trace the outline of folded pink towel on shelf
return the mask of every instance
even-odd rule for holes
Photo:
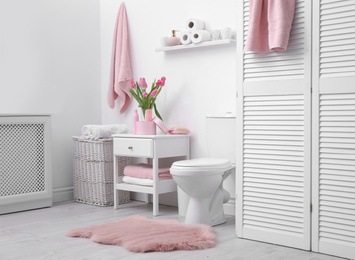
[[[147,164],[143,163],[133,165],[129,165],[124,168],[124,175],[127,176],[144,179],[153,179],[153,172],[152,165]],[[158,173],[158,178],[161,179],[171,179],[172,177],[170,173],[170,168],[159,168]]]
[[[116,99],[119,98],[120,102],[120,113],[123,113],[128,107],[131,101],[132,97],[131,93],[128,91],[131,87],[130,80],[133,76],[131,67],[130,56],[129,42],[128,27],[126,10],[124,2],[122,3],[119,9],[115,25],[113,40],[111,62],[111,66],[109,82],[109,86],[107,100],[109,107],[114,108]]]
[[[295,0],[250,0],[249,5],[249,23],[247,40],[244,51],[267,52],[275,50],[281,51],[285,51],[287,48],[295,10]]]

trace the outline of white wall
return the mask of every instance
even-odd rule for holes
[[[236,0],[168,0],[125,0],[129,26],[131,50],[131,59],[134,78],[145,77],[149,86],[155,78],[167,77],[166,86],[157,100],[157,105],[167,127],[180,126],[189,128],[191,132],[191,158],[207,156],[205,137],[205,116],[212,113],[228,111],[235,111],[236,103],[236,58],[235,45],[208,47],[164,53],[155,52],[156,48],[160,47],[160,38],[164,36],[170,36],[172,29],[185,30],[186,21],[191,18],[197,18],[205,21],[208,29],[219,29],[223,27],[230,27],[235,31],[236,21]],[[137,107],[136,100],[132,103],[128,111],[123,114],[119,114],[117,102],[114,110],[110,109],[106,101],[109,77],[113,30],[118,8],[122,1],[114,0],[100,1],[101,41],[101,59],[102,123],[127,123],[130,128],[133,112]]]
[[[69,199],[72,192],[72,141],[71,136],[79,134],[83,124],[126,123],[131,127],[132,112],[137,106],[134,100],[127,112],[120,115],[116,106],[115,110],[110,109],[106,102],[113,30],[117,12],[121,1],[113,0],[0,0],[0,113],[52,113],[52,143],[53,183],[55,200]],[[167,76],[166,86],[159,98],[157,104],[167,126],[184,126],[190,128],[192,137],[191,147],[192,157],[206,156],[205,133],[205,114],[235,110],[235,66],[235,46],[214,47],[156,54],[155,49],[160,46],[160,37],[169,36],[172,29],[184,29],[186,20],[193,17],[205,20],[209,29],[217,29],[228,26],[235,30],[236,20],[236,3],[232,0],[191,0],[126,0],[130,31],[132,64],[135,78],[144,77],[150,82],[162,76]]]
[[[61,200],[68,199],[72,193],[72,136],[80,134],[81,125],[92,123],[101,124],[100,83],[100,37],[99,0],[0,0],[0,113],[52,113],[52,153],[54,200]]]

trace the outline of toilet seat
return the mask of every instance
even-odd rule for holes
[[[202,172],[205,174],[209,174],[207,173],[213,174],[217,172],[225,171],[229,169],[233,168],[233,166],[230,161],[231,160],[226,159],[206,158],[199,158],[197,159],[185,160],[174,162],[172,166],[171,165],[171,170],[183,173],[184,172],[193,172],[197,173]]]

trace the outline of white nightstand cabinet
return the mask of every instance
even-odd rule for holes
[[[187,159],[189,159],[189,136],[185,135],[144,135],[122,134],[112,135],[114,142],[114,208],[118,209],[119,195],[118,191],[120,190],[152,194],[153,198],[153,215],[156,216],[159,214],[159,194],[173,192],[177,190],[177,185],[173,179],[163,180],[158,180],[159,158],[178,157],[184,156]],[[119,163],[116,156],[143,157],[152,159],[153,175],[153,186],[147,186],[124,183],[118,175]]]

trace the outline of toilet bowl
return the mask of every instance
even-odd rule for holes
[[[223,203],[229,204],[229,198],[232,196],[231,202],[235,201],[235,181],[231,182],[231,177],[226,180],[226,190],[228,187],[230,194],[229,194],[223,187],[223,182],[229,175],[235,178],[236,146],[236,115],[228,113],[210,115],[206,117],[206,141],[208,158],[203,158],[188,160],[174,162],[170,169],[170,172],[178,186],[178,193],[179,215],[185,216],[185,223],[196,224],[207,224],[212,226],[224,223],[226,220],[224,214]]]
[[[185,219],[185,223],[190,224],[205,224],[213,226],[227,222],[224,215],[223,204],[228,201],[230,196],[228,192],[223,189],[223,182],[228,176],[234,168],[233,164],[227,159],[206,158],[178,161],[173,164],[170,169],[170,172],[178,186],[190,197]]]

